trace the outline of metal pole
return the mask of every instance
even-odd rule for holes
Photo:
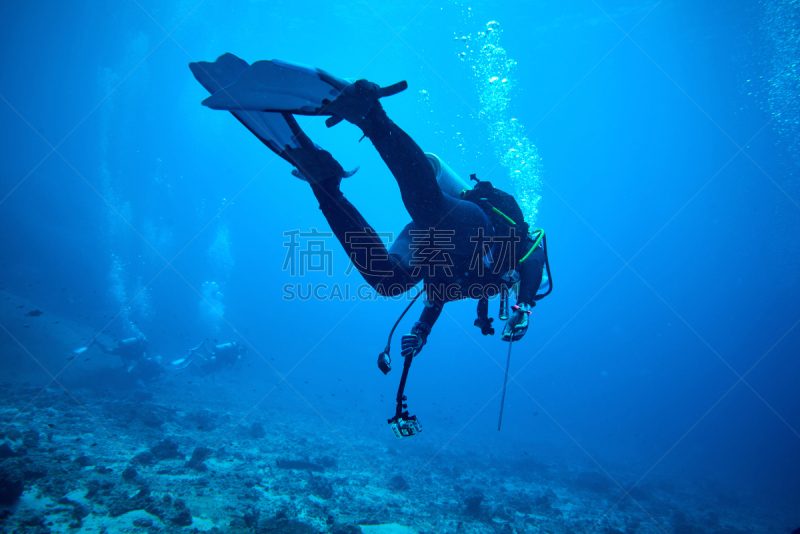
[[[503,392],[501,400],[501,405],[499,418],[498,425],[498,431],[500,431],[501,427],[504,406],[504,402],[506,391],[507,384],[508,374],[510,363],[511,352],[513,339],[513,330],[512,332],[512,336],[509,340],[509,347],[507,359],[507,363],[505,371],[504,381]]]

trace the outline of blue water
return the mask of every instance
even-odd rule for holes
[[[0,286],[3,296],[0,369],[8,388],[66,390],[91,400],[97,391],[121,399],[143,389],[174,409],[230,399],[232,421],[279,421],[286,439],[322,439],[351,451],[376,443],[401,451],[390,460],[399,471],[406,455],[414,460],[403,476],[424,479],[448,454],[478,457],[487,470],[530,460],[553,466],[552,486],[569,488],[568,473],[595,471],[627,489],[669,480],[676,492],[671,510],[645,513],[639,532],[723,532],[725,522],[705,526],[688,503],[684,522],[675,505],[705,499],[721,515],[745,506],[755,532],[789,532],[800,525],[800,359],[800,246],[800,141],[799,4],[794,1],[732,2],[486,1],[327,2],[193,1],[168,3],[140,0],[114,3],[6,2],[0,8],[0,161]],[[546,229],[555,290],[534,309],[528,334],[513,349],[501,432],[497,424],[507,345],[474,329],[475,302],[449,303],[408,375],[409,408],[423,423],[421,435],[395,441],[387,424],[399,378],[399,336],[410,329],[422,305],[404,318],[394,339],[395,371],[384,377],[374,363],[405,301],[283,298],[285,284],[362,285],[333,236],[323,238],[333,269],[294,276],[284,268],[289,231],[330,231],[309,188],[229,114],[199,105],[207,95],[186,66],[231,52],[249,61],[276,58],[317,66],[344,78],[365,78],[384,85],[407,79],[409,90],[383,101],[389,115],[427,151],[436,153],[464,177],[474,172],[510,192],[515,186],[491,141],[473,69],[489,22],[499,22],[499,43],[515,64],[508,110],[539,157],[536,225]],[[347,123],[328,130],[319,118],[300,119],[310,136],[356,174],[342,184],[345,194],[378,231],[398,232],[408,221],[395,181],[368,140]],[[71,350],[99,334],[105,343],[143,333],[167,370],[160,378],[133,380],[112,356],[68,359]],[[242,342],[250,351],[238,365],[198,378],[168,367],[203,339]],[[2,415],[3,428],[40,424],[25,402]],[[115,418],[88,399],[78,407],[114,427]],[[362,456],[364,473],[384,463],[369,450]],[[58,332],[30,335],[46,321],[59,321]],[[407,524],[399,511],[380,520]],[[23,315],[34,307],[45,313],[37,318]],[[99,429],[94,438],[117,446]],[[462,517],[448,508],[441,520]]]

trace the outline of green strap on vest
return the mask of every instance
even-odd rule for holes
[[[520,263],[524,262],[530,255],[539,245],[543,239],[545,235],[545,231],[542,229],[534,229],[530,231],[531,233],[538,232],[538,235],[534,241],[533,246],[529,250],[523,257],[519,262]],[[496,213],[502,216],[506,220],[514,227],[517,223],[496,207],[492,206],[491,205],[491,209]],[[464,193],[462,192],[462,198]]]
[[[504,213],[500,210],[493,206],[492,205],[492,210],[500,215],[506,219],[512,226],[516,224],[514,220],[509,217]]]
[[[535,240],[533,245],[530,249],[525,255],[519,262],[520,263],[524,262],[528,257],[539,245],[544,237],[545,233],[543,229],[534,229],[533,232],[539,232],[538,236]]]

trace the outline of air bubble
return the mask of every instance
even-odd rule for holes
[[[507,170],[517,199],[528,223],[534,225],[538,211],[537,205],[541,197],[541,159],[536,148],[525,136],[525,130],[520,121],[509,116],[510,93],[515,85],[514,70],[518,63],[508,58],[506,52],[499,44],[499,39],[502,33],[500,26],[495,20],[486,25],[485,31],[477,34],[476,40],[479,45],[478,52],[465,57],[470,64],[478,90],[481,107],[478,117],[489,126],[489,136],[495,155]]]

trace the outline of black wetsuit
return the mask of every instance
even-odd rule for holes
[[[489,217],[476,203],[455,198],[441,191],[432,166],[421,148],[400,128],[387,117],[377,102],[367,117],[367,123],[362,127],[397,181],[404,204],[413,221],[403,229],[388,251],[378,235],[357,210],[343,195],[339,188],[340,180],[328,180],[312,184],[312,189],[331,228],[351,260],[367,282],[380,294],[394,296],[409,290],[424,278],[429,301],[419,320],[432,327],[445,303],[454,300],[494,296],[502,284],[511,285],[501,279],[507,270],[486,269],[479,272],[475,260],[481,261],[488,247],[476,241],[481,235],[490,238],[496,234]],[[520,284],[519,301],[532,304],[541,281],[544,262],[544,251],[540,245],[520,266]],[[442,254],[436,254],[437,236],[446,236],[440,250],[448,255],[448,262],[430,261],[420,266],[420,239],[424,242],[428,258],[441,258]],[[434,229],[427,242],[416,232]],[[528,243],[522,254],[527,253],[533,243]]]

